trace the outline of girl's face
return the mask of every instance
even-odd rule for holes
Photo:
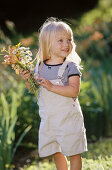
[[[71,35],[65,31],[59,31],[61,32],[57,32],[54,39],[52,43],[51,56],[51,58],[58,58],[56,57],[64,59],[65,58],[71,53],[72,49],[73,48]]]

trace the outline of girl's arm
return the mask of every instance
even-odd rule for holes
[[[69,85],[67,86],[53,85],[51,82],[43,78],[38,79],[39,84],[47,88],[48,90],[60,95],[68,97],[77,97],[80,91],[80,81],[81,83],[80,78],[79,76],[73,76],[69,78],[69,83],[68,81]]]

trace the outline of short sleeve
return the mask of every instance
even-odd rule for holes
[[[75,76],[79,75],[77,76],[81,77],[82,75],[82,74],[80,70],[80,66],[79,66],[76,64],[72,62],[71,61],[68,65],[68,77]]]

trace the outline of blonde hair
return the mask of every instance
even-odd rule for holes
[[[50,52],[55,35],[58,31],[65,31],[69,34],[70,34],[72,40],[73,48],[71,52],[67,57],[66,60],[69,60],[74,62],[79,65],[81,61],[80,57],[78,55],[75,51],[76,46],[73,39],[73,33],[69,25],[62,21],[56,18],[51,17],[47,19],[44,23],[40,29],[39,40],[39,49],[37,55],[36,54],[37,59],[41,61],[41,63],[46,60],[51,58],[51,54]]]

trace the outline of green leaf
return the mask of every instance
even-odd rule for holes
[[[12,159],[14,156],[16,151],[18,146],[19,146],[21,142],[24,137],[32,127],[33,126],[28,126],[21,135],[15,146],[13,150]]]

